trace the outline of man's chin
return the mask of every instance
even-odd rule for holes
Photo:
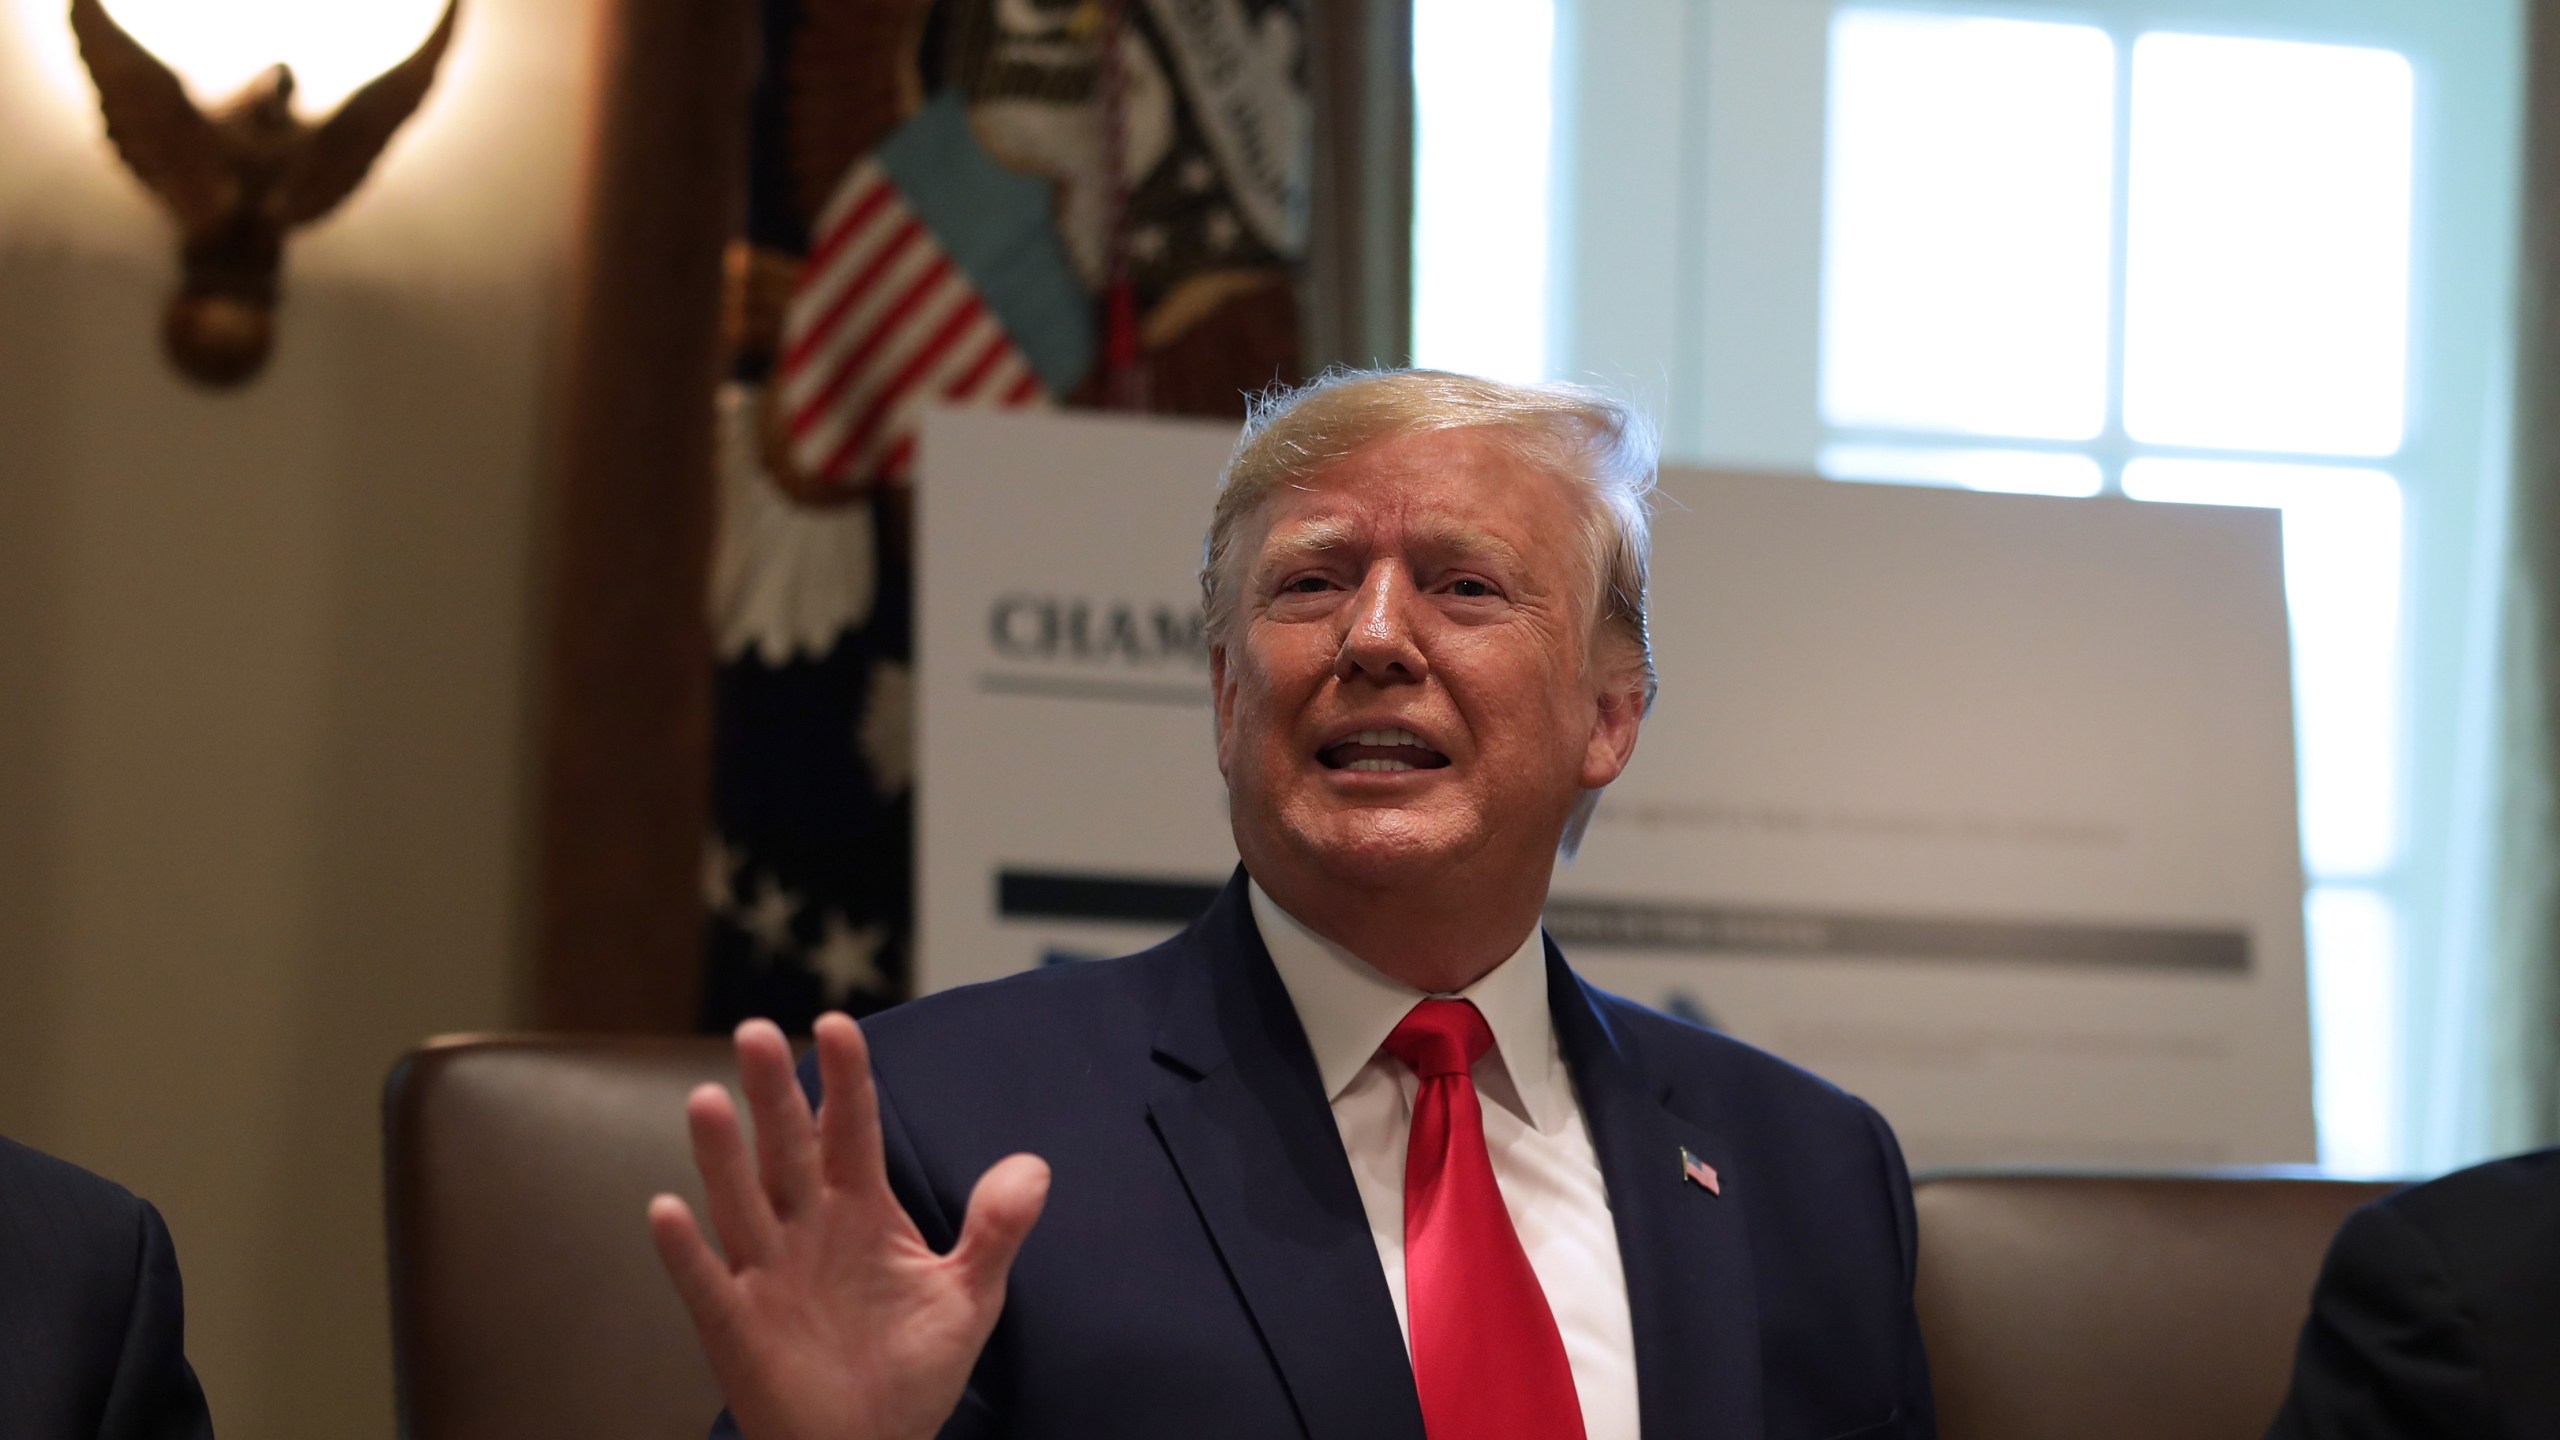
[[[1293,846],[1305,861],[1334,883],[1366,889],[1425,885],[1463,865],[1481,848],[1480,837],[1466,830],[1418,823],[1399,817],[1404,823],[1377,823],[1385,817],[1360,816],[1292,836]]]

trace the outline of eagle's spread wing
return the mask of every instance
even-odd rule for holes
[[[931,0],[805,0],[787,74],[786,154],[796,211],[804,223],[813,222],[850,168],[921,106],[924,86],[917,62]]]
[[[199,110],[176,75],[115,22],[99,0],[71,0],[70,17],[82,56],[96,87],[110,139],[134,174],[169,206],[184,229],[191,233],[207,229],[224,219],[237,201],[238,190],[225,145],[212,122]]]
[[[430,87],[448,47],[456,21],[459,0],[449,0],[436,27],[415,52],[350,96],[332,116],[309,134],[302,153],[279,195],[279,218],[289,225],[307,224],[326,214],[355,190],[396,131],[418,107]]]

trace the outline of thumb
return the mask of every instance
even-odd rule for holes
[[[1035,1155],[1016,1154],[998,1162],[981,1177],[972,1191],[960,1238],[950,1258],[967,1276],[972,1289],[988,1300],[1000,1297],[1012,1263],[1044,1207],[1052,1176],[1047,1163]]]

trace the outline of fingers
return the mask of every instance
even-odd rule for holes
[[[866,1045],[858,1025],[844,1014],[831,1012],[817,1020],[814,1030],[823,1099],[817,1117],[824,1181],[829,1187],[854,1192],[885,1191],[886,1185],[878,1107]]]
[[[707,1345],[730,1327],[730,1277],[725,1264],[703,1236],[687,1204],[672,1193],[654,1196],[648,1208],[649,1225],[660,1259]]]
[[[785,1222],[803,1211],[816,1192],[818,1176],[814,1125],[806,1098],[794,1078],[790,1047],[778,1027],[765,1020],[751,1020],[739,1026],[735,1035],[741,1084],[754,1122],[754,1138],[763,1187],[775,1215]]]
[[[1016,1153],[992,1166],[974,1186],[959,1241],[951,1253],[951,1261],[968,1275],[975,1290],[987,1301],[1000,1297],[1006,1277],[1020,1249],[1044,1207],[1052,1178],[1048,1164],[1037,1156]]]
[[[756,1177],[729,1093],[717,1084],[697,1087],[688,1097],[687,1114],[695,1161],[704,1182],[707,1208],[730,1267],[743,1268],[764,1262],[778,1249],[778,1221]]]

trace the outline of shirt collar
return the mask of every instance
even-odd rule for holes
[[[1249,902],[1256,926],[1288,993],[1313,1052],[1328,1102],[1337,1099],[1381,1048],[1391,1031],[1426,993],[1387,976],[1285,911],[1255,882],[1249,882]],[[1496,1072],[1485,1075],[1484,1093],[1544,1133],[1571,1117],[1548,1004],[1542,933],[1534,926],[1508,959],[1455,996],[1474,1002],[1493,1033]]]

